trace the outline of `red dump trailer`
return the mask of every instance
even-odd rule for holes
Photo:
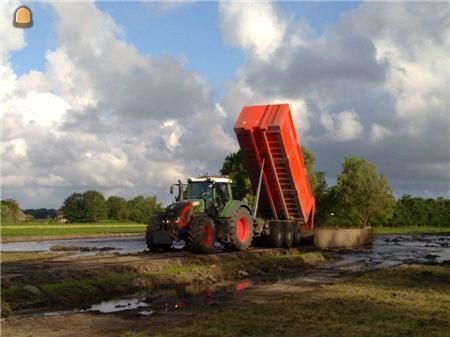
[[[271,105],[247,106],[243,108],[235,124],[234,129],[242,152],[244,164],[251,180],[256,197],[256,204],[253,213],[255,228],[255,242],[262,241],[268,242],[273,246],[279,247],[283,245],[290,246],[293,242],[298,243],[302,234],[311,231],[314,225],[315,201],[309,181],[296,131],[288,104],[277,104]]]

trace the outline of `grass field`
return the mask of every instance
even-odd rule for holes
[[[450,227],[441,227],[421,226],[413,226],[409,227],[374,227],[375,234],[405,234],[403,235],[412,234],[421,234],[444,233],[450,233]]]
[[[2,238],[27,237],[57,237],[72,236],[95,235],[141,233],[145,231],[146,224],[130,223],[120,223],[116,222],[106,223],[105,222],[97,223],[69,224],[55,224],[43,222],[26,222],[18,224],[5,224],[0,227]]]

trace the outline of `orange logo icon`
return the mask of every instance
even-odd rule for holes
[[[15,27],[22,28],[28,28],[32,26],[32,15],[31,11],[28,7],[24,6],[19,6],[16,10],[14,14],[13,24]]]

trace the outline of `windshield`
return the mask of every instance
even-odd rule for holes
[[[211,197],[212,189],[213,186],[211,182],[194,182],[189,184],[189,186],[188,191],[189,189],[188,197],[189,199],[193,199],[206,198]]]

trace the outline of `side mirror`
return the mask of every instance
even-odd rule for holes
[[[170,186],[170,194],[173,194],[174,192],[173,186],[174,185]]]

